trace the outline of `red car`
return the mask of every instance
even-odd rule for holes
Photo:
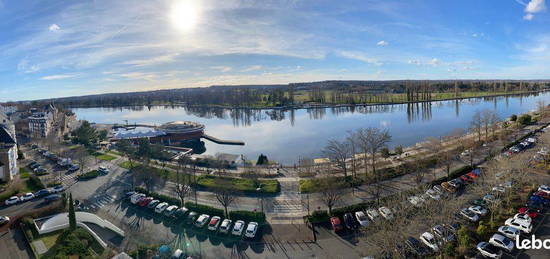
[[[460,179],[465,183],[472,183],[474,180],[467,174],[460,176]]]
[[[539,196],[548,200],[550,200],[550,194],[547,193],[542,191],[539,191],[533,194],[534,195]]]
[[[530,209],[526,207],[523,207],[518,210],[519,213],[527,214],[531,219],[532,217],[532,219],[537,217],[539,213],[534,210]]]
[[[465,174],[472,179],[472,181],[478,177],[479,176],[475,173],[473,172],[469,172],[471,173]]]
[[[139,206],[143,207],[148,205],[153,199],[152,197],[148,197],[141,199],[138,203]]]
[[[341,220],[337,217],[331,217],[330,220],[332,227],[335,232],[339,232],[339,231],[343,230],[343,225],[341,224]]]

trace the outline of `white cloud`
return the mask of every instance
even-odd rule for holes
[[[378,42],[377,45],[380,46],[387,46],[389,43],[386,41],[382,40]]]
[[[231,71],[232,69],[232,67],[226,66],[211,66],[213,67],[209,67],[216,70],[218,70],[223,73],[226,73]]]
[[[534,15],[530,13],[526,14],[523,16],[524,21],[525,20],[531,21],[534,17]]]
[[[261,65],[254,65],[243,69],[243,70],[240,71],[242,72],[250,72],[259,70],[263,68]]]
[[[60,30],[60,27],[56,24],[51,24],[48,29],[50,30],[48,31],[56,31]]]
[[[147,59],[142,59],[132,60],[124,62],[122,63],[124,64],[136,66],[143,66],[156,65],[165,63],[169,63],[175,61],[175,58],[180,54],[178,53],[173,53],[175,54],[171,54],[154,57]]]
[[[44,76],[39,79],[43,80],[57,80],[71,78],[75,77],[77,75],[71,74],[57,74],[59,75],[54,75]]]
[[[530,13],[537,13],[546,10],[545,1],[546,0],[531,0],[527,5],[525,9],[525,12]]]
[[[439,59],[435,58],[431,58],[433,59],[427,61],[413,60],[408,60],[407,64],[420,65],[427,65],[438,66],[442,64],[442,63]]]
[[[366,63],[373,64],[379,66],[384,64],[378,60],[374,58],[370,58],[366,53],[353,51],[338,51],[337,54],[338,55],[345,58],[358,60]]]
[[[440,60],[436,58],[434,58],[430,60],[427,64],[435,66],[437,66],[441,64]]]

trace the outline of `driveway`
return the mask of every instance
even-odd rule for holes
[[[1,233],[0,234],[0,258],[21,259],[34,258],[27,243],[21,230],[17,229],[9,229],[11,230]]]

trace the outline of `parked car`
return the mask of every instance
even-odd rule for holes
[[[458,189],[462,184],[462,182],[458,179],[460,178],[457,178],[453,179],[447,182],[449,185],[456,189]]]
[[[484,201],[488,203],[494,203],[499,202],[499,199],[494,196],[495,195],[490,194],[486,194],[483,198]]]
[[[533,194],[534,195],[541,197],[545,199],[550,200],[550,194],[542,191],[538,191]]]
[[[147,206],[150,202],[154,200],[154,198],[150,197],[146,197],[142,199],[137,203],[137,204],[142,207],[143,207]]]
[[[5,201],[5,205],[10,205],[18,203],[20,200],[21,199],[17,196],[13,196],[11,197],[6,200]]]
[[[445,225],[445,227],[449,229],[450,231],[456,235],[461,227],[461,224],[457,222],[453,222],[453,223]]]
[[[136,204],[142,199],[146,198],[146,195],[142,193],[136,193],[130,197],[130,201],[132,204]]]
[[[468,208],[468,209],[476,214],[481,215],[479,216],[484,216],[488,213],[487,209],[484,208],[480,206],[472,206]]]
[[[68,172],[75,172],[79,170],[80,170],[80,166],[78,165],[73,165],[69,167]]]
[[[443,189],[450,193],[455,193],[457,189],[452,186],[447,182],[444,182],[440,185],[444,188]]]
[[[525,221],[529,223],[532,223],[532,219],[529,216],[529,215],[522,213],[519,213],[515,214],[513,218],[516,219],[520,219]]]
[[[244,228],[245,222],[241,220],[238,220],[234,225],[232,232],[232,235],[239,236],[241,236]]]
[[[37,167],[34,169],[33,170],[34,173],[43,173],[47,171],[45,168],[38,166],[40,167]]]
[[[492,191],[498,193],[504,193],[506,192],[506,188],[505,188],[502,186],[496,186],[492,188]]]
[[[385,207],[380,207],[379,209],[380,215],[383,215],[381,216],[388,220],[392,220],[394,217],[392,212],[389,208]]]
[[[9,217],[5,216],[0,216],[0,226],[2,226],[8,223],[9,223],[10,219]]]
[[[540,191],[550,194],[550,186],[545,185],[541,185],[538,189],[538,191]]]
[[[258,226],[259,226],[257,222],[250,222],[247,227],[245,232],[245,236],[249,238],[253,238],[255,237],[258,230]]]
[[[160,203],[155,207],[155,213],[159,213],[159,214],[164,212],[165,209],[169,206],[168,203],[164,202]]]
[[[30,200],[34,198],[35,197],[34,194],[29,192],[30,193],[25,193],[24,195],[20,197],[20,200],[21,202]]]
[[[156,206],[161,202],[158,200],[153,200],[149,202],[147,206],[147,208],[152,209],[156,208]]]
[[[507,252],[511,252],[514,248],[514,242],[508,238],[500,234],[495,234],[490,238],[489,243],[493,245],[501,248],[507,251]]]
[[[169,206],[164,210],[163,214],[168,217],[171,217],[175,212],[178,208],[178,206],[172,205],[170,206]]]
[[[58,185],[53,187],[52,187],[51,191],[52,193],[56,193],[63,192],[65,189],[66,188],[62,185]]]
[[[377,221],[380,217],[380,215],[376,209],[374,209],[370,208],[372,209],[368,209],[367,208],[366,213],[370,220],[374,222],[375,221]]]
[[[438,192],[433,189],[428,189],[425,194],[429,197],[433,199],[434,200],[440,200],[441,197],[440,196]]]
[[[442,194],[444,191],[443,187],[440,185],[435,185],[431,188],[439,194]]]
[[[61,199],[62,197],[61,195],[57,194],[51,194],[47,196],[43,199],[47,202],[55,201]]]
[[[355,230],[357,227],[357,223],[355,221],[354,217],[352,213],[345,213],[343,217],[344,219],[344,223],[346,227],[347,228],[351,230]]]
[[[340,218],[336,217],[331,217],[330,219],[331,225],[334,231],[334,232],[338,232],[344,229],[341,223]]]
[[[478,215],[471,211],[467,208],[465,208],[461,210],[460,213],[463,217],[473,222],[477,222],[479,219],[479,215]]]
[[[98,173],[104,174],[108,174],[110,171],[108,168],[101,166],[98,168]]]
[[[534,202],[543,204],[545,206],[550,206],[550,201],[542,197],[536,195],[532,195],[529,197],[529,201],[534,201]]]
[[[487,202],[483,199],[475,199],[477,200],[473,200],[471,203],[471,204],[479,206],[486,206],[487,204]]]
[[[543,211],[544,209],[544,204],[540,202],[532,200],[530,200],[525,204],[524,208],[525,207],[532,210],[539,212],[539,213]]]
[[[188,214],[186,223],[189,224],[193,224],[197,221],[196,220],[198,217],[199,216],[197,212],[192,211]]]
[[[522,207],[517,211],[520,213],[527,214],[531,219],[535,218],[540,214],[535,210],[533,210],[526,207]]]
[[[446,228],[442,225],[437,225],[432,228],[432,232],[436,235],[435,236],[445,242],[454,242],[455,240],[455,235],[450,230]]]
[[[227,233],[231,230],[232,222],[230,219],[224,219],[221,224],[219,230],[220,233]]]
[[[524,233],[530,233],[532,230],[532,225],[531,223],[521,219],[510,218],[505,221],[505,225],[513,227],[523,232]]]
[[[469,183],[473,183],[475,181],[467,174],[463,174],[465,175],[460,176],[460,178],[464,183],[469,184]]]
[[[484,256],[490,258],[501,258],[503,253],[502,250],[495,246],[489,243],[485,242],[479,242],[477,246],[477,250]]]
[[[359,211],[355,212],[355,217],[358,223],[363,227],[367,227],[369,225],[369,221],[367,217],[363,211]]]
[[[521,234],[520,230],[510,226],[502,226],[498,228],[498,232],[507,237],[511,239],[515,239],[517,237]]]
[[[408,237],[406,241],[405,240],[405,244],[411,252],[420,257],[426,256],[428,253],[428,252],[424,246],[420,243],[420,241],[413,237]]]
[[[418,196],[410,196],[412,197],[408,197],[408,201],[414,206],[418,207],[422,205],[424,201],[423,199],[422,199]]]
[[[430,248],[435,252],[438,252],[439,250],[440,244],[431,233],[427,232],[424,232],[420,237],[420,239],[424,244]]]
[[[45,196],[50,194],[50,190],[48,189],[42,189],[38,191],[35,194],[36,197],[40,197]]]
[[[185,214],[189,211],[186,207],[182,207],[178,209],[177,209],[173,215],[173,216],[177,218],[181,218],[185,216]]]
[[[210,218],[210,216],[206,214],[203,214],[199,216],[199,217],[195,222],[195,226],[199,228],[201,228],[205,226]]]
[[[213,216],[208,224],[208,230],[212,231],[216,231],[218,228],[221,222],[221,217],[217,216]]]

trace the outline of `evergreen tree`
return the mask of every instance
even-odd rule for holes
[[[69,218],[70,230],[75,230],[76,228],[76,217],[75,213],[74,204],[72,196],[72,194],[69,194]]]

